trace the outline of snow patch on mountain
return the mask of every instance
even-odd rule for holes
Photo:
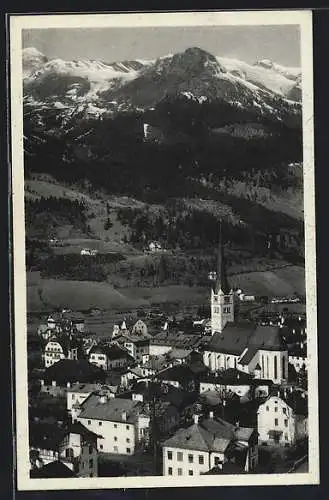
[[[286,96],[296,85],[296,81],[300,75],[300,69],[296,68],[286,68],[267,60],[258,61],[253,66],[237,59],[233,59],[224,57],[216,57],[217,61],[226,68],[227,71],[234,76],[257,87],[269,90],[281,96]]]

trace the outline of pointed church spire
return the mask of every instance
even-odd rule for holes
[[[217,268],[217,272],[215,286],[214,291],[216,294],[221,290],[226,294],[230,293],[230,288],[227,277],[226,270],[226,266],[223,247],[222,234],[222,222],[220,219],[219,224],[219,242],[218,247]]]

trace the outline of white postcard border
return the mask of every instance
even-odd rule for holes
[[[291,485],[319,484],[318,381],[317,345],[316,273],[314,161],[313,88],[313,71],[312,12],[308,10],[284,10],[276,11],[204,12],[112,14],[19,15],[10,16],[10,59],[12,170],[13,230],[14,306],[16,401],[17,490],[44,490],[173,487],[211,486]],[[22,29],[77,27],[81,28],[163,26],[266,25],[300,25],[303,107],[304,204],[305,228],[305,269],[306,277],[309,401],[309,472],[292,474],[263,474],[185,477],[170,478],[163,476],[146,477],[146,476],[107,478],[32,479],[29,476],[28,408],[27,361],[27,317],[25,251],[23,126],[22,55]]]

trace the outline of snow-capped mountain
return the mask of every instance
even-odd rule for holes
[[[23,74],[24,78],[29,77],[32,73],[40,68],[46,64],[49,59],[34,47],[28,47],[23,50],[22,62],[23,68]]]
[[[180,99],[184,98],[201,104],[207,101],[221,100],[232,106],[255,111],[259,114],[276,116],[279,109],[295,113],[300,99],[300,70],[296,68],[286,68],[267,60],[258,61],[252,65],[233,59],[215,56],[195,46],[177,54],[170,54],[154,60],[139,60],[109,63],[93,60],[81,60],[65,61],[61,59],[49,59],[34,48],[28,48],[23,51],[24,85],[24,101],[25,109],[54,110],[63,115],[71,115],[76,112],[95,117],[130,110],[144,111],[151,109],[164,100]]]
[[[222,57],[216,57],[217,61],[230,73],[259,87],[268,90],[284,97],[289,96],[293,89],[300,84],[301,72],[299,68],[286,68],[271,61],[267,60],[260,60],[251,65],[239,60]]]

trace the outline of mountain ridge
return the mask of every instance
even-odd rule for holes
[[[182,52],[161,57],[155,60],[138,60],[107,63],[95,60],[81,60],[65,61],[61,59],[49,59],[34,48],[23,49],[24,87],[25,103],[32,107],[44,106],[57,109],[85,105],[87,115],[101,116],[105,113],[119,112],[131,109],[142,109],[151,108],[168,95],[186,93],[193,97],[204,100],[218,98],[240,103],[249,107],[263,107],[265,112],[270,110],[273,101],[283,99],[286,106],[299,105],[300,99],[300,76],[296,68],[286,68],[270,61],[258,61],[252,66],[241,61],[215,56],[204,50],[197,47],[191,47]],[[241,103],[242,95],[248,102]]]

